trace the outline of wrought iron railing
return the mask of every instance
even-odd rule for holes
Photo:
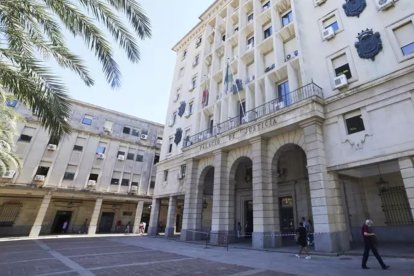
[[[183,147],[185,148],[208,139],[214,136],[219,135],[243,125],[259,119],[267,115],[278,111],[282,109],[314,96],[323,98],[322,88],[312,82],[293,91],[285,94],[279,97],[253,109],[245,112],[244,116],[238,116],[231,118],[212,127],[202,131],[192,136],[185,137]]]

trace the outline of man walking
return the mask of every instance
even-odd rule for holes
[[[384,270],[388,269],[390,266],[386,265],[383,261],[377,250],[377,238],[375,234],[376,233],[373,233],[371,228],[373,224],[373,220],[367,219],[361,230],[364,242],[364,250],[362,262],[362,268],[364,269],[368,269],[370,268],[366,266],[369,255],[369,251],[371,250],[375,257],[376,257],[382,268]]]

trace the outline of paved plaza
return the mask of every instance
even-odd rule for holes
[[[371,257],[368,263],[370,270],[360,270],[360,256],[313,256],[311,260],[298,259],[289,253],[282,253],[239,248],[235,248],[211,247],[206,248],[200,244],[187,243],[161,238],[155,238],[130,236],[128,237],[68,238],[10,241],[0,242],[0,275],[168,275],[261,275],[365,275],[414,275],[414,259],[408,258],[385,258],[386,263],[392,266],[390,271],[382,271],[376,261]]]

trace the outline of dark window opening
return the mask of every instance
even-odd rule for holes
[[[119,179],[115,178],[112,178],[110,184],[113,185],[118,185],[119,183]]]
[[[129,186],[129,179],[122,179],[121,184],[121,186]]]
[[[160,160],[160,156],[159,155],[155,155],[154,160],[154,164],[157,164]]]
[[[139,130],[137,129],[132,129],[131,135],[137,137],[139,137]]]
[[[27,135],[24,134],[20,135],[18,142],[19,141],[26,142],[30,142],[32,138],[32,136]]]
[[[348,79],[352,78],[352,76],[349,64],[345,64],[337,68],[335,68],[335,72],[336,76],[340,76],[340,75],[344,74],[347,78]]]
[[[286,26],[288,24],[293,21],[293,15],[292,11],[289,11],[289,12],[282,16],[282,26]]]
[[[39,166],[37,170],[36,175],[42,175],[46,176],[48,173],[49,167],[47,167]]]
[[[66,180],[73,180],[75,175],[75,173],[71,172],[65,172],[63,179]]]
[[[131,186],[138,186],[138,182],[133,182],[132,181]]]
[[[121,156],[119,155],[125,156],[125,152],[123,151],[118,151],[117,156]]]
[[[127,160],[134,160],[134,154],[132,153],[128,153],[127,156]]]
[[[123,129],[123,133],[126,134],[130,134],[131,130],[132,129],[128,127],[124,127]]]
[[[269,27],[265,30],[264,31],[264,37],[265,39],[271,36],[272,32],[272,27],[271,26]]]
[[[74,146],[73,150],[76,151],[82,151],[83,150],[83,146],[78,145],[74,145]]]
[[[139,154],[137,154],[136,159],[136,161],[141,162],[143,162],[143,155]]]
[[[352,134],[357,132],[364,131],[365,129],[362,117],[361,115],[357,115],[357,116],[346,119],[346,123],[348,134]]]
[[[100,175],[92,173],[89,175],[89,176],[88,180],[92,180],[97,181],[98,180],[98,176]]]
[[[150,184],[150,189],[154,189],[155,185],[155,181],[151,181]]]

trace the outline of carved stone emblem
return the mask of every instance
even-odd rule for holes
[[[361,13],[362,13],[366,6],[366,0],[346,0],[346,3],[342,5],[345,12],[345,13],[348,17],[353,16],[357,16],[358,18]]]
[[[354,44],[357,49],[358,55],[361,57],[359,58],[375,60],[375,56],[382,50],[382,43],[379,32],[373,32],[372,29],[367,29],[358,34],[358,41]]]
[[[177,128],[176,131],[174,141],[174,142],[177,146],[181,141],[182,137],[182,135],[183,132],[181,128]]]
[[[183,115],[185,111],[186,105],[185,101],[182,101],[181,103],[180,101],[180,105],[178,109],[178,114],[181,118],[182,116]]]

